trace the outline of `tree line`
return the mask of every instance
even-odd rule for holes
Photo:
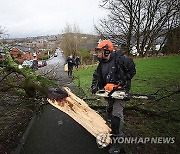
[[[95,27],[98,33],[105,38],[113,40],[113,42],[119,45],[124,45],[128,54],[130,53],[131,48],[135,45],[138,51],[141,56],[146,55],[147,51],[148,51],[159,41],[162,49],[165,43],[169,41],[168,39],[172,35],[172,31],[179,31],[180,27],[180,17],[179,19],[180,13],[180,4],[179,0],[102,0],[100,6],[110,12],[107,17],[100,20],[100,21]],[[179,46],[178,45],[175,47],[178,53]],[[167,48],[165,48],[164,53],[169,53],[169,51],[167,52]],[[174,33],[176,35],[174,40],[177,42],[176,37],[180,37]],[[171,44],[168,45],[174,45],[178,42]]]
[[[62,31],[62,37],[60,37],[59,41],[60,47],[64,52],[66,56],[68,56],[72,54],[74,56],[79,56],[81,60],[81,64],[82,63],[88,64],[91,63],[92,59],[92,55],[90,55],[90,50],[94,50],[97,44],[98,40],[98,36],[94,36],[89,34],[82,34],[82,33],[77,25],[75,23],[73,26],[69,24],[66,24],[66,25]]]

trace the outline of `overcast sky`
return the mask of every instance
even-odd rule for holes
[[[82,33],[95,34],[93,24],[98,22],[99,19],[106,16],[106,11],[99,7],[99,0],[0,0],[0,26],[5,28],[10,37],[21,37],[36,36],[45,35],[60,34],[62,30],[63,30],[67,23],[71,25],[76,24],[79,28]]]

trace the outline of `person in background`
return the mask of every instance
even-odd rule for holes
[[[80,64],[80,60],[79,56],[76,56],[75,61],[75,66],[78,70],[78,68]]]
[[[37,54],[35,53],[33,53],[33,60],[32,69],[34,70],[38,70],[38,65]]]
[[[93,75],[92,83],[91,87],[91,91],[94,95],[98,90],[104,89],[110,92],[110,93],[115,90],[122,90],[127,92],[130,90],[131,84],[131,80],[136,73],[135,65],[132,59],[128,57],[127,57],[120,51],[114,51],[114,47],[111,41],[107,40],[102,40],[104,41],[100,42],[95,50],[99,60],[99,64]],[[112,133],[112,141],[116,141],[113,138],[122,137],[124,137],[123,129],[124,123],[124,117],[123,112],[125,104],[125,101],[120,99],[116,99],[111,97],[109,97],[105,99],[107,103],[106,112],[110,119],[111,128],[112,130],[111,135]],[[119,143],[115,143],[113,142],[110,146],[109,153],[114,154],[124,153],[125,152],[121,145]]]
[[[72,77],[73,66],[75,65],[75,62],[73,57],[72,54],[69,56],[68,55],[67,61],[66,61],[68,65],[68,76],[71,77]]]

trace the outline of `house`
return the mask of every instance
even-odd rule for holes
[[[130,53],[134,56],[139,56],[139,54],[135,45],[134,45],[131,50]]]
[[[35,52],[36,54],[36,50],[35,49],[21,46],[19,46],[15,47],[11,48],[11,49],[10,53],[13,59],[17,61],[21,64],[22,64],[24,60],[31,60],[35,58],[34,55]],[[37,55],[36,59],[38,57]]]
[[[22,51],[19,49],[15,47],[13,47],[12,49],[11,47],[10,53],[12,58],[20,63],[23,63],[24,59],[23,58],[23,51]]]

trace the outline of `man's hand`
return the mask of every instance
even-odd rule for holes
[[[91,88],[92,95],[93,94],[94,94],[98,91],[98,87],[95,86]]]
[[[125,81],[121,80],[119,82],[118,80],[118,85],[116,86],[124,86],[125,85]]]

